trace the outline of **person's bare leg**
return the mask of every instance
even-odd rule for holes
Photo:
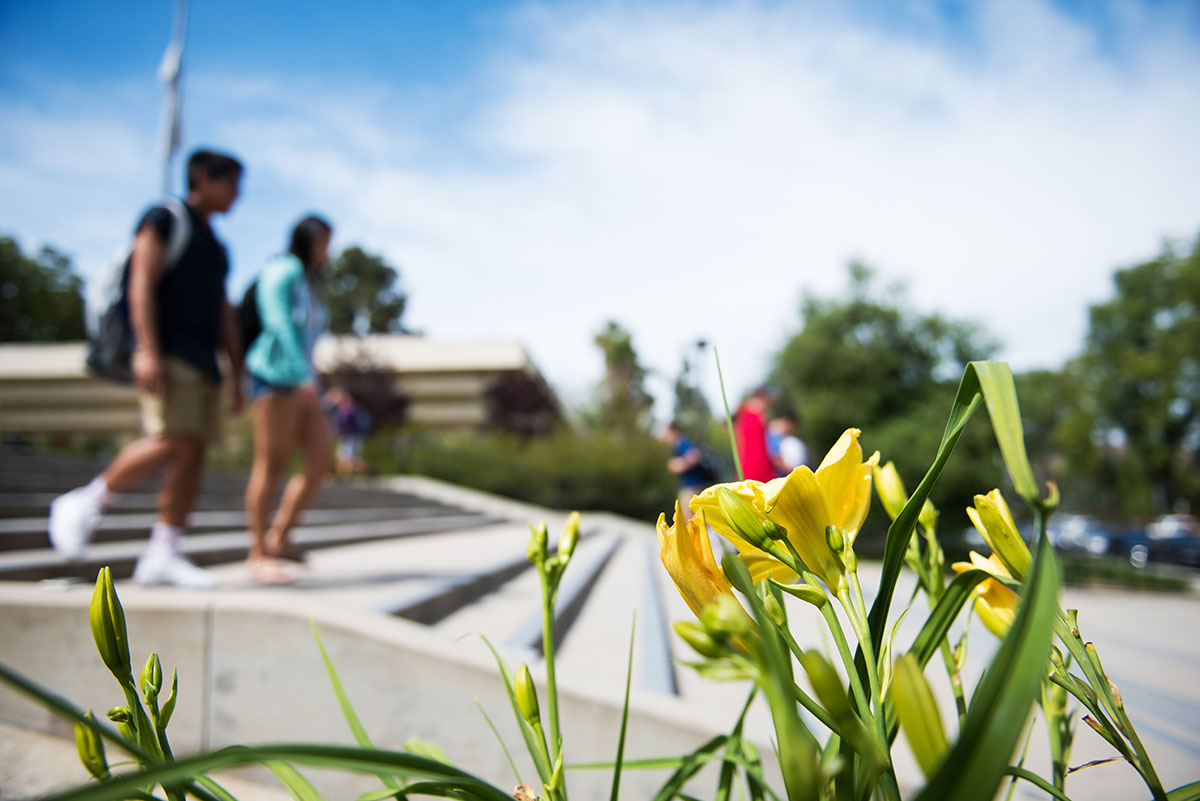
[[[102,475],[109,491],[115,494],[127,492],[135,488],[167,465],[173,458],[173,443],[165,437],[147,436],[139,439],[124,447],[105,470]]]
[[[167,435],[161,438],[168,442],[173,456],[168,463],[158,498],[159,519],[171,526],[184,529],[197,497],[206,451],[205,442],[197,437],[178,435]]]
[[[251,536],[248,556],[250,561],[261,560],[268,556],[264,543],[273,496],[292,450],[297,422],[296,404],[289,393],[270,393],[256,400],[252,409],[254,429],[254,460],[245,495],[248,528]]]
[[[292,530],[330,474],[332,465],[331,438],[327,422],[318,404],[305,404],[298,412],[297,439],[304,461],[304,470],[290,479],[286,486],[278,509],[272,522],[266,541],[268,551],[276,553],[294,553],[294,547],[290,540]]]

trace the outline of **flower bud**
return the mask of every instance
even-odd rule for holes
[[[836,554],[842,554],[846,547],[846,539],[843,531],[837,525],[828,525],[825,530],[826,541],[830,549]]]
[[[118,729],[122,736],[131,741],[137,741],[137,736],[132,725],[132,716],[129,709],[123,706],[119,706],[111,709],[106,713],[107,718],[111,721],[116,724]]]
[[[91,725],[81,722],[75,722],[74,732],[77,751],[80,761],[92,776],[99,780],[104,780],[110,777],[103,742],[97,730]],[[89,710],[85,717],[94,725],[96,721],[93,713]]]
[[[131,686],[132,680],[125,620],[123,610],[114,588],[110,568],[106,566],[99,570],[89,610],[89,622],[97,649],[105,665],[118,680]]]
[[[966,510],[971,521],[1000,561],[1015,579],[1021,580],[1027,575],[1031,567],[1032,557],[1028,547],[1020,535],[1008,506],[999,489],[996,489],[986,495],[975,495],[975,506]]]
[[[143,693],[148,703],[152,704],[156,702],[162,686],[162,675],[160,659],[157,653],[151,653],[142,669],[140,678]]]
[[[558,556],[564,564],[569,561],[578,542],[580,530],[580,516],[578,512],[572,512],[568,518],[566,525],[559,541],[558,550]]]
[[[918,662],[912,654],[906,654],[896,661],[891,694],[897,718],[923,773],[928,777],[935,772],[948,749],[942,721],[936,700]]]
[[[928,532],[935,530],[939,513],[927,497],[918,516],[918,523]]]
[[[513,794],[514,801],[538,801],[536,791],[529,784],[520,784],[514,789]]]
[[[774,541],[781,541],[787,539],[787,530],[783,527],[769,519],[762,522],[761,527],[768,538]]]
[[[823,607],[828,601],[828,597],[824,589],[817,585],[806,584],[786,585],[771,579],[772,583],[781,590],[818,608]]]
[[[548,530],[546,525],[543,521],[537,527],[531,526],[531,535],[527,547],[527,557],[529,561],[537,565],[543,564],[547,556],[547,552]]]
[[[750,621],[738,601],[730,595],[720,594],[715,603],[708,604],[702,611],[700,621],[707,632],[717,641],[721,641],[730,636],[738,636],[748,634],[751,629]]]
[[[787,623],[786,610],[775,596],[769,592],[762,595],[762,601],[765,612],[775,626],[782,629],[787,627]]]
[[[673,624],[673,628],[680,637],[700,655],[712,658],[719,658],[726,655],[728,650],[725,646],[715,640],[703,626],[693,621],[680,621]]]
[[[514,692],[519,710],[523,718],[531,725],[538,725],[540,721],[540,709],[536,690],[527,665],[523,664],[518,671],[514,684]]]
[[[717,488],[717,498],[722,512],[735,532],[753,546],[766,550],[772,541],[764,529],[762,522],[751,506],[735,493],[726,487]]]
[[[898,516],[908,500],[908,496],[898,472],[893,462],[890,461],[883,466],[875,465],[873,469],[873,475],[876,492],[889,518],[893,520]]]

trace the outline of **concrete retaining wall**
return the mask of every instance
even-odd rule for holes
[[[506,789],[516,784],[498,743],[476,707],[477,699],[501,732],[526,781],[537,784],[494,662],[479,637],[448,643],[417,623],[365,613],[323,608],[316,603],[245,593],[194,594],[121,586],[136,674],[150,650],[158,650],[166,673],[178,666],[181,696],[169,731],[177,754],[241,743],[297,741],[353,743],[309,628],[309,619],[316,624],[357,712],[378,747],[398,750],[413,735],[439,745],[454,763]],[[96,653],[86,619],[91,587],[77,585],[55,590],[28,584],[0,584],[0,659],[81,706],[102,712],[121,701],[121,694]],[[626,754],[629,759],[683,754],[733,723],[723,715],[659,695],[633,697]],[[621,699],[599,696],[560,677],[561,714],[568,763],[613,760],[619,728]],[[0,688],[0,720],[42,731],[69,735],[71,726],[6,688]],[[348,798],[378,786],[377,780],[306,769],[305,773],[328,798]],[[608,771],[581,771],[568,774],[574,799],[608,798]],[[669,772],[625,771],[623,798],[648,798]],[[701,797],[712,791],[714,774],[711,767],[696,786]]]

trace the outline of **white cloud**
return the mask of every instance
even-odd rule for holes
[[[401,268],[412,296],[410,324],[441,337],[502,336],[524,340],[549,378],[576,398],[601,369],[590,337],[609,316],[632,328],[639,351],[654,368],[672,375],[687,345],[702,336],[719,345],[732,393],[757,382],[786,334],[797,326],[800,292],[834,293],[844,285],[844,263],[857,255],[907,283],[919,307],[981,322],[1008,345],[1003,354],[1018,367],[1057,365],[1080,347],[1088,303],[1107,297],[1112,268],[1152,255],[1163,235],[1192,237],[1199,221],[1200,53],[1162,18],[1128,12],[1110,42],[1038,1],[973,5],[969,46],[948,47],[944,36],[905,36],[841,15],[755,4],[538,8],[522,11],[470,86],[453,87],[455,114],[414,107],[416,97],[365,79],[359,85],[259,78],[189,83],[190,115],[207,121],[198,132],[243,154],[250,167],[245,202],[224,226],[244,276],[282,241],[287,223],[312,206],[329,213],[341,239],[381,251]],[[7,136],[0,168],[7,175],[32,145]],[[61,223],[61,243],[73,238],[74,220]],[[64,166],[85,185],[99,178]],[[46,199],[65,188],[50,180]]]

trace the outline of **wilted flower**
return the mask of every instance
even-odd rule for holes
[[[827,544],[826,528],[837,525],[851,544],[867,514],[870,501],[872,469],[878,462],[878,452],[864,462],[858,439],[859,429],[847,429],[826,456],[815,473],[806,466],[798,467],[787,476],[766,482],[744,481],[710,487],[691,501],[692,510],[704,513],[714,529],[733,543],[749,564],[749,556],[756,553],[754,545],[746,540],[723,512],[718,495],[723,488],[735,493],[752,509],[761,522],[768,520],[786,530],[786,538],[808,568],[837,592],[843,587],[845,563]],[[797,576],[785,565],[773,559],[757,571],[759,575],[769,572],[773,577],[793,581]]]
[[[1003,637],[1011,626],[1014,619],[1019,598],[1015,592],[997,580],[988,578],[976,585],[974,592],[976,596],[975,609],[981,620],[990,631],[998,637]],[[980,569],[997,576],[1012,578],[1011,574],[995,556],[984,557],[972,550],[969,555],[971,563],[959,562],[951,565],[958,574],[972,569]]]

